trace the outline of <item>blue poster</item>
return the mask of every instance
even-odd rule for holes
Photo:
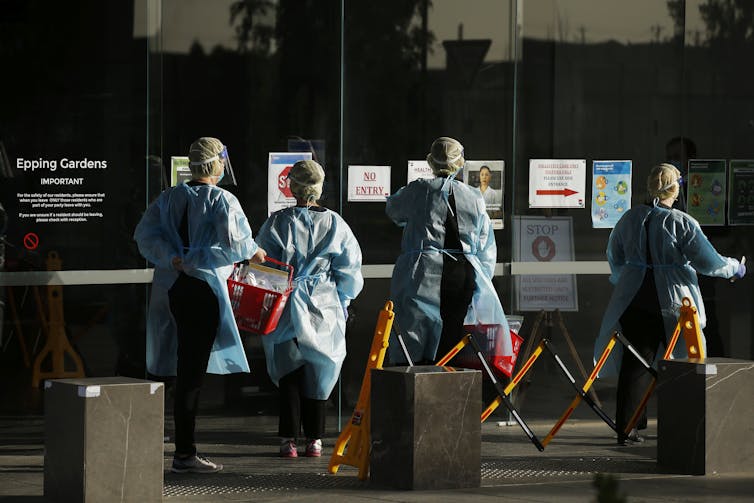
[[[592,202],[592,218],[593,228],[613,228],[617,222],[631,206],[631,182],[632,160],[610,161],[594,160],[593,165]]]

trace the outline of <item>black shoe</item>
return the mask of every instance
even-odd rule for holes
[[[627,435],[620,433],[617,440],[618,445],[625,446],[644,442],[644,437],[638,434],[637,428],[635,428]]]
[[[639,430],[646,430],[647,428],[647,418],[645,415],[644,417],[640,419],[638,423],[636,428]]]

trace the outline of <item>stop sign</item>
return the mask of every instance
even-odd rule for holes
[[[292,167],[293,166],[288,165],[282,170],[278,176],[278,187],[282,194],[287,197],[290,198],[294,197],[290,189],[290,183],[287,177]]]

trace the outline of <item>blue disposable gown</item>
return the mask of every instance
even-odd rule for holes
[[[275,331],[262,337],[268,374],[276,386],[282,377],[303,366],[306,384],[302,394],[308,398],[323,400],[328,398],[337,380],[346,354],[345,333],[345,308],[359,293],[363,286],[361,249],[350,228],[340,215],[330,210],[319,211],[302,207],[290,207],[272,214],[263,225],[256,239],[269,256],[294,266],[293,289]]]
[[[594,350],[594,360],[599,359],[613,332],[620,329],[620,317],[629,305],[642,284],[645,272],[653,273],[665,328],[666,344],[670,339],[678,320],[682,299],[687,296],[697,309],[701,329],[706,326],[706,315],[697,280],[697,272],[709,276],[728,278],[735,274],[739,264],[738,260],[721,256],[709,241],[694,218],[678,210],[655,206],[641,205],[630,210],[620,219],[611,233],[608,241],[607,256],[611,271],[610,282],[615,286],[604,316]],[[602,377],[617,375],[622,357],[622,346],[617,344],[600,373]],[[682,340],[675,347],[673,358],[687,358],[686,347]],[[652,269],[647,269],[646,256],[647,237],[649,242],[653,265]]]
[[[464,325],[490,324],[501,326],[503,337],[503,352],[508,355],[512,353],[509,328],[503,309],[492,281],[497,255],[496,244],[491,222],[485,209],[485,203],[480,191],[454,179],[437,178],[415,180],[388,198],[385,212],[396,224],[404,228],[401,247],[403,251],[396,261],[391,284],[391,297],[395,305],[395,315],[412,361],[434,360],[442,331],[442,321],[440,311],[440,290],[443,267],[443,253],[457,254],[462,252],[475,270],[475,287]],[[462,250],[444,250],[446,218],[448,214],[448,192],[452,187]],[[406,362],[399,344],[394,341],[388,347],[390,362]]]
[[[136,228],[134,235],[141,254],[155,266],[147,323],[147,366],[150,373],[163,376],[176,375],[177,343],[176,326],[169,307],[168,291],[179,275],[172,265],[172,258],[176,256],[183,258],[184,273],[207,282],[219,301],[220,321],[206,372],[220,374],[250,371],[232,310],[226,282],[233,269],[233,263],[252,257],[259,247],[252,238],[252,232],[247,219],[236,197],[224,189],[210,185],[190,186],[183,183],[164,191],[148,208]],[[180,223],[186,209],[190,247],[185,250],[179,232]]]

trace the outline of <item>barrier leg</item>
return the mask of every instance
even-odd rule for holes
[[[409,367],[413,367],[414,365],[404,340],[402,336],[402,332],[396,320],[394,318],[393,323],[393,328],[395,329],[396,337]]]
[[[505,388],[503,392],[506,396],[510,396],[515,387],[521,382],[541,354],[544,348],[544,344],[540,342],[519,371]],[[492,401],[482,413],[481,420],[483,423],[503,402],[503,398],[499,396]]]
[[[343,464],[354,466],[358,468],[358,477],[361,481],[366,479],[368,472],[371,442],[370,435],[370,411],[371,369],[382,368],[394,317],[392,301],[387,301],[379,316],[358,400],[350,421],[339,435],[328,466],[328,471],[333,474],[337,473],[339,466]]]
[[[468,334],[468,341],[472,345],[481,364],[488,377],[492,382],[495,387],[502,402],[530,440],[537,448],[540,452],[544,450],[544,447],[537,437],[520,416],[508,397],[508,395],[491,370],[488,365],[483,351],[474,338]]]
[[[576,349],[575,345],[567,330],[562,316],[559,310],[556,309],[555,312],[561,332],[568,346],[571,355],[578,368],[583,379],[587,380],[587,375],[585,369]],[[601,403],[594,389],[589,388],[588,392],[591,396],[595,404],[599,407],[601,407]]]
[[[594,369],[583,386],[579,388],[574,379],[548,341],[544,339],[545,346],[571,384],[577,390],[577,395],[558,421],[552,428],[546,437],[542,440],[542,444],[546,447],[565,422],[570,416],[582,399],[583,399],[602,420],[615,431],[617,432],[617,427],[613,421],[587,393],[591,387],[601,368],[615,345],[617,332],[609,341],[607,346]]]

